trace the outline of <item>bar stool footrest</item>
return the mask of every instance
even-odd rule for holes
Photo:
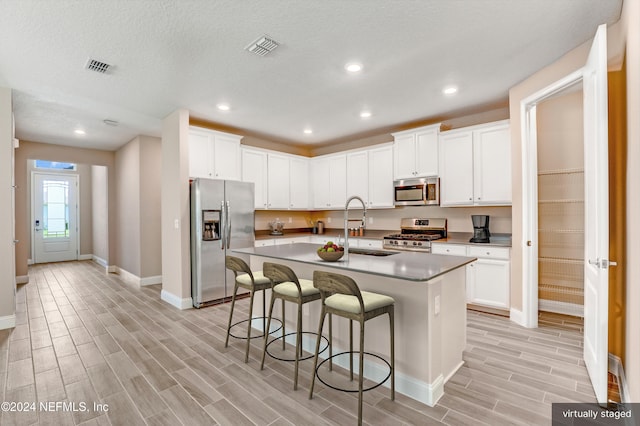
[[[335,354],[319,363],[316,369],[315,374],[319,381],[328,387],[340,391],[345,392],[356,393],[360,391],[357,389],[347,389],[338,387],[330,384],[323,380],[319,373],[321,366],[326,362],[338,356],[346,354],[352,354],[359,355],[359,351],[346,351]],[[362,353],[366,356],[371,356],[379,359],[383,361],[389,368],[389,372],[387,376],[381,381],[372,386],[367,388],[363,388],[363,392],[372,390],[380,386],[386,382],[391,376],[392,370],[391,365],[388,361],[381,357],[375,354],[367,352]],[[354,383],[356,380],[354,377]],[[346,370],[348,371],[348,367]]]
[[[243,340],[247,340],[247,336],[240,336],[234,335],[231,331],[234,327],[257,319],[263,319],[263,327],[266,326],[267,317],[253,317],[253,318],[240,321],[232,324],[229,329],[229,336],[234,338]],[[282,329],[282,323],[280,319],[276,318],[272,318],[272,322],[277,321],[280,325],[276,328],[269,332],[270,335]],[[260,334],[255,336],[251,335],[251,339],[264,338],[264,334]]]
[[[295,362],[295,358],[290,359],[288,358],[281,358],[276,356],[269,352],[269,346],[274,343],[282,340],[283,336],[279,336],[267,344],[266,349],[266,353],[272,358],[280,361]],[[321,336],[321,339],[327,344],[318,353],[322,353],[328,349],[329,345],[329,341],[325,336]],[[304,357],[298,358],[299,361],[310,359],[314,357],[313,352],[309,355]],[[305,334],[310,335],[317,336],[317,333],[313,332],[302,332],[303,336]],[[284,337],[297,334],[297,332],[291,332],[284,335]],[[273,335],[273,332],[269,333]]]

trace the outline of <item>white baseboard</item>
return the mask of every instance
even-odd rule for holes
[[[152,276],[141,278],[140,277],[140,281],[139,285],[142,286],[146,286],[150,285],[161,284],[162,282],[162,275],[157,275],[159,276]]]
[[[163,289],[161,292],[161,300],[162,300],[177,308],[181,310],[189,309],[193,308],[193,302],[191,297],[185,298],[181,298]]]
[[[97,256],[93,255],[92,256],[92,260],[102,266],[106,268],[108,266],[107,261]]]
[[[460,363],[458,367],[450,373],[449,377],[445,380],[441,374],[431,383],[422,381],[396,371],[395,378],[395,387],[396,391],[418,401],[433,407],[444,394],[444,384],[464,363]],[[379,382],[387,376],[388,372],[388,366],[370,361],[365,359],[364,376],[368,379]],[[302,346],[304,351],[315,353],[316,338],[313,336],[303,334]],[[348,357],[338,357],[334,359],[334,364],[347,369],[349,368]],[[294,333],[284,338],[287,343],[295,346],[295,335],[294,330],[285,329],[285,334],[290,333]],[[262,332],[262,323],[259,321],[252,325],[258,332]],[[359,361],[357,355],[354,358],[354,371],[359,370]],[[333,353],[343,352],[343,349],[334,346]],[[319,355],[319,358],[326,359],[328,355],[328,351]],[[387,380],[382,386],[390,389],[390,380]],[[272,335],[276,337],[281,336],[281,330]]]
[[[16,284],[27,284],[29,281],[29,276],[27,275],[23,275],[25,276],[16,276]]]
[[[539,310],[542,311],[550,312],[580,317],[584,317],[584,306],[582,305],[564,302],[541,299],[539,299]]]
[[[33,265],[34,263],[33,259],[28,259],[27,262],[28,265]]]
[[[78,260],[92,260],[94,256],[91,254],[82,254],[78,256]]]
[[[515,323],[521,326],[526,327],[527,327],[527,322],[524,314],[523,311],[514,309],[515,308],[511,308],[510,311],[510,320]]]
[[[118,269],[120,269],[115,265],[107,265],[106,268],[107,273],[118,273]]]
[[[12,315],[0,317],[0,330],[5,329],[14,328],[16,325],[16,317],[15,315],[16,314]]]

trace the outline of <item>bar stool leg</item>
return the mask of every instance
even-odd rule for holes
[[[363,383],[364,361],[364,334],[365,324],[363,318],[360,321],[360,336],[359,359],[359,374],[358,393],[359,397],[358,416],[358,426],[362,425],[363,398]]]
[[[321,338],[326,311],[324,305],[322,307],[318,331],[318,336],[316,341],[316,345],[314,359],[314,365],[312,371],[312,377],[309,394],[309,399],[312,399],[317,367],[318,364],[319,350]],[[329,320],[331,323],[331,315]]]
[[[281,298],[282,316],[282,350],[285,351],[285,334],[286,334],[285,330],[286,326],[285,327],[286,322],[285,315],[285,300]]]
[[[350,380],[353,381],[353,320],[350,319],[349,322],[350,343],[349,347],[350,355],[349,353],[350,361]]]
[[[254,299],[255,291],[252,290],[250,293],[250,297],[249,318],[248,322],[247,339],[245,355],[245,363],[249,362],[248,361],[249,351],[250,347],[252,318],[253,308],[253,303]]]
[[[275,298],[272,292],[269,311],[267,322],[267,326],[266,330],[269,330],[272,317],[272,315],[275,299]],[[263,370],[264,366],[266,351],[266,347],[267,347],[269,332],[268,334],[265,330],[264,335],[264,344],[262,357],[261,362],[261,370]]]
[[[390,356],[391,360],[391,401],[395,400],[395,355],[394,332],[394,307],[392,306],[388,312],[389,316],[390,326],[390,342],[391,352]]]
[[[229,319],[227,330],[227,333],[225,343],[225,348],[228,347],[229,338],[230,334],[230,330],[231,326],[235,303],[237,290],[238,290],[238,286],[237,282],[234,286],[234,291],[232,297],[232,302],[230,310]]]
[[[333,354],[332,345],[332,315],[333,314],[329,313],[329,371],[332,371],[332,358]]]
[[[301,333],[300,333],[302,325],[302,304],[298,304],[297,329],[296,336],[295,359],[294,384],[294,390],[297,390],[298,379],[299,363],[300,354],[302,345],[301,338]]]

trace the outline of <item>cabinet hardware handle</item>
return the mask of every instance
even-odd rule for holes
[[[527,241],[527,246],[532,246],[532,241],[530,240]]]
[[[486,255],[490,255],[490,252],[486,252]]]
[[[470,197],[469,199],[471,202],[472,198],[472,197]]]

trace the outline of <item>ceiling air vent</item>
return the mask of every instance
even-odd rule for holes
[[[260,56],[265,56],[279,46],[279,43],[269,37],[264,35],[246,47],[246,50]]]
[[[107,72],[111,67],[112,66],[108,64],[94,59],[89,59],[86,64],[85,68],[88,70],[93,71],[100,73],[107,73]]]

